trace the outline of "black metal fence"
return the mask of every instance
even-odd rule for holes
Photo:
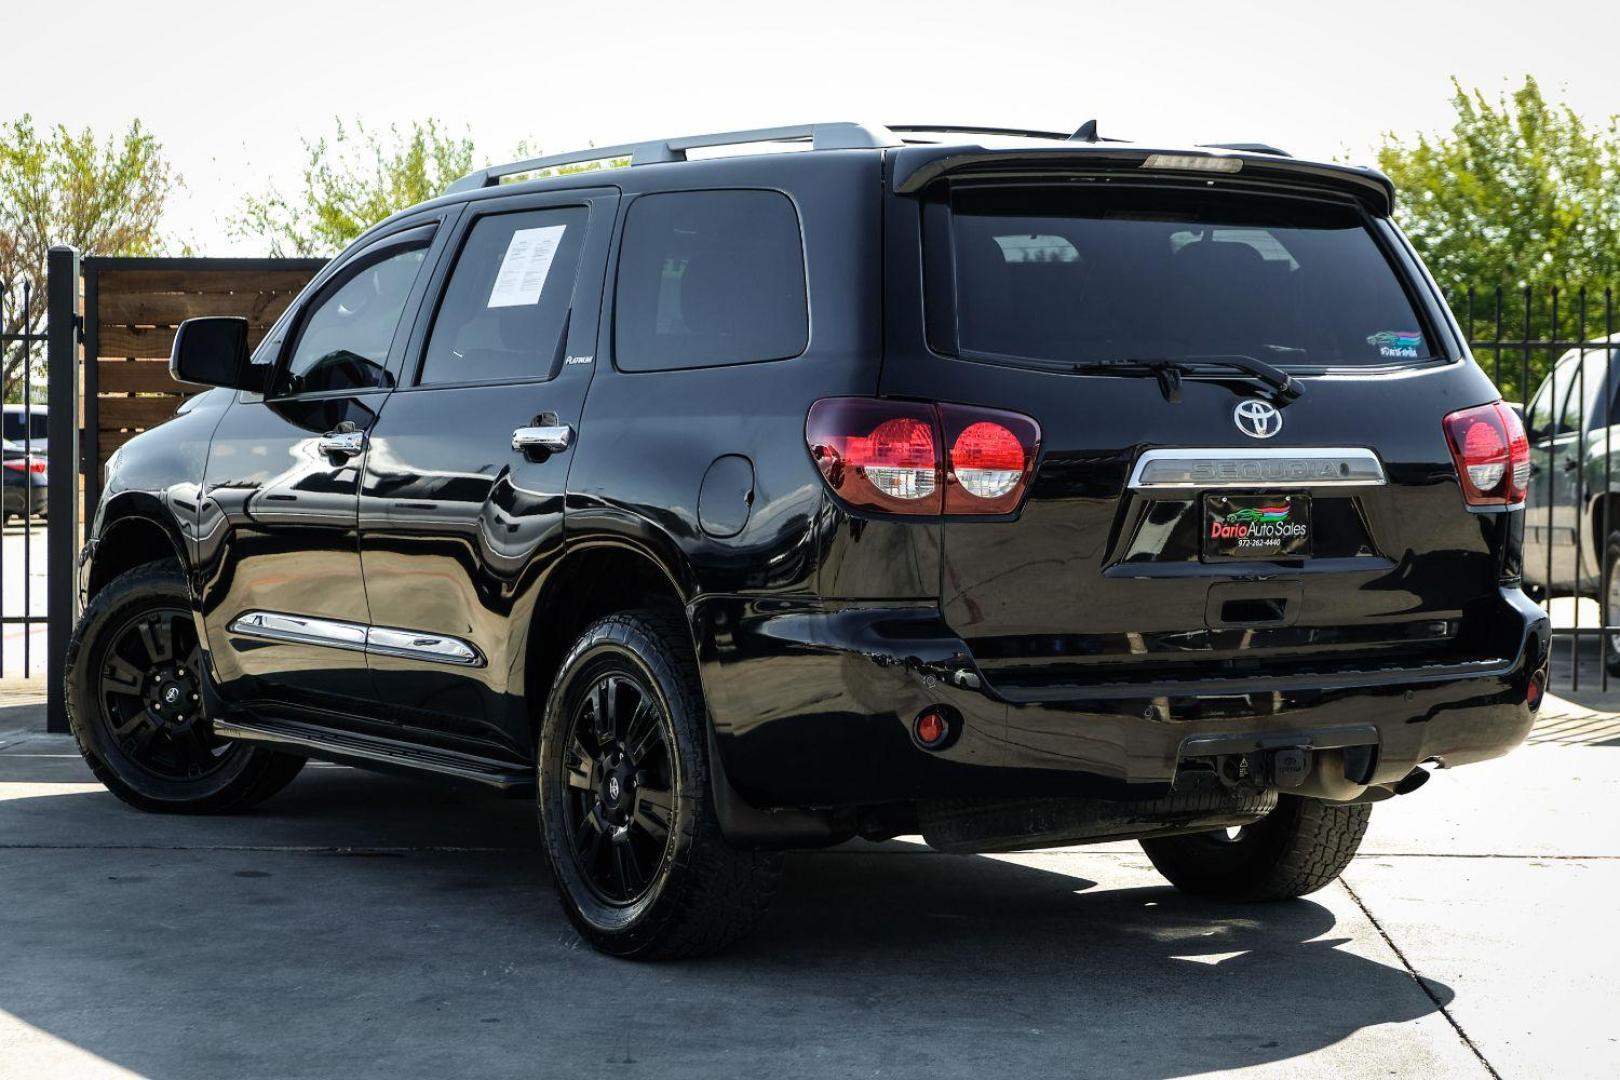
[[[0,579],[0,678],[38,676],[47,656],[42,632],[47,620],[43,585],[36,589],[36,573],[45,571],[44,524],[38,520],[36,493],[48,479],[46,458],[47,441],[35,425],[35,407],[43,414],[48,333],[45,328],[45,290],[32,281],[0,282],[0,377],[6,409],[0,433]]]
[[[1620,582],[1616,581],[1617,544],[1610,542],[1620,528],[1620,488],[1613,458],[1614,426],[1620,423],[1620,341],[1617,334],[1614,286],[1540,290],[1525,288],[1470,289],[1452,298],[1454,312],[1470,338],[1470,348],[1508,400],[1522,401],[1531,444],[1532,469],[1525,527],[1525,580],[1554,619],[1554,636],[1569,643],[1563,659],[1572,693],[1581,688],[1582,660],[1596,660],[1601,689],[1608,690],[1611,663],[1620,672],[1620,654],[1611,635],[1620,630]],[[1597,646],[1596,658],[1582,651]]]

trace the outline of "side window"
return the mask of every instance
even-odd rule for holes
[[[1567,428],[1554,425],[1555,416],[1562,421],[1562,414],[1569,411],[1570,389],[1575,380],[1576,371],[1572,364],[1565,360],[1559,362],[1538,389],[1527,412],[1527,433],[1531,439],[1540,439],[1563,433]],[[1557,390],[1562,409],[1555,407],[1552,391]]]
[[[628,211],[619,263],[615,311],[615,357],[621,370],[642,371],[711,366],[795,357],[807,347],[809,326],[802,242],[798,218],[792,202],[778,191],[736,190],[653,194],[636,199]]]
[[[452,271],[428,341],[419,383],[479,382],[548,377],[562,343],[589,212],[584,206],[489,215],[478,219],[470,231]]]
[[[357,390],[391,385],[391,378],[386,368],[387,356],[412,287],[425,260],[430,237],[425,236],[419,241],[403,247],[390,247],[371,260],[361,259],[357,266],[334,279],[313,300],[297,332],[289,362],[280,373],[272,398],[328,391]]]
[[[1564,405],[1560,418],[1558,432],[1562,434],[1575,432],[1581,429],[1584,409],[1583,390],[1588,397],[1593,389],[1590,385],[1582,386],[1582,368],[1578,364],[1572,366],[1568,376],[1570,384],[1569,391],[1564,397]]]

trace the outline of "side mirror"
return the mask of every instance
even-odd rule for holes
[[[216,316],[194,318],[183,321],[177,330],[170,358],[170,374],[178,381],[258,392],[264,389],[265,367],[251,364],[247,341],[248,321],[242,317]]]

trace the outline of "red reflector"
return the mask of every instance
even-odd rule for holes
[[[1528,440],[1520,418],[1502,401],[1449,414],[1443,423],[1466,503],[1471,506],[1512,506],[1524,502],[1530,467]]]
[[[926,748],[934,748],[943,743],[949,734],[949,725],[943,716],[935,710],[928,710],[919,715],[914,724],[914,732],[918,742]]]
[[[1531,677],[1528,683],[1526,693],[1526,705],[1532,710],[1539,708],[1544,696],[1544,677],[1542,673],[1538,672]]]

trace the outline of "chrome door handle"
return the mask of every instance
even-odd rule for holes
[[[327,432],[319,438],[317,445],[320,451],[326,454],[349,457],[360,454],[366,448],[366,434],[362,431],[340,431]]]
[[[524,427],[513,430],[511,442],[512,448],[519,452],[528,452],[542,450],[555,453],[565,450],[569,447],[573,434],[572,428],[566,424]]]

